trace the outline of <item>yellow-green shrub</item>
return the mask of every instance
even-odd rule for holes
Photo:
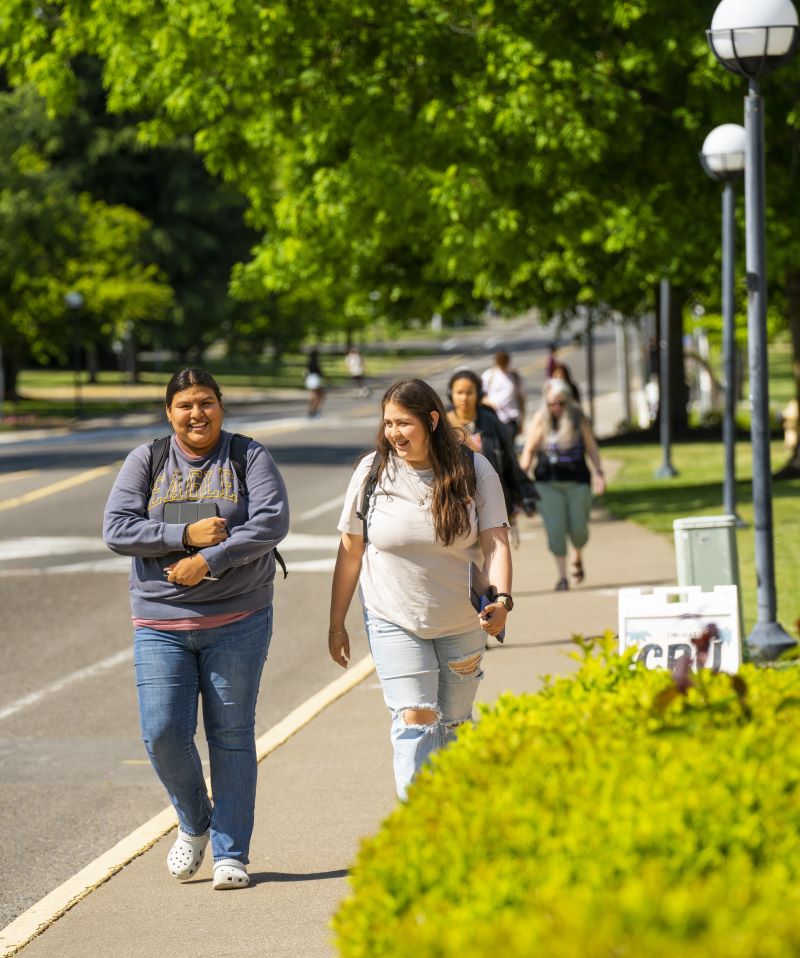
[[[642,958],[785,958],[800,951],[800,669],[767,670],[746,666],[735,684],[728,676],[703,673],[685,695],[663,694],[673,681],[667,674],[630,667],[629,660],[587,654],[580,672],[530,696],[505,696],[450,748],[438,754],[376,836],[364,842],[352,873],[353,893],[333,920],[342,958],[509,958],[599,956]]]

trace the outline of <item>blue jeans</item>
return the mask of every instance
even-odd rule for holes
[[[142,736],[153,767],[167,791],[178,816],[180,829],[189,834],[200,835],[211,829],[211,845],[214,859],[235,858],[246,864],[253,827],[257,773],[255,745],[255,709],[261,675],[272,633],[272,607],[265,608],[238,622],[213,629],[173,632],[138,626],[134,634],[134,654]],[[214,804],[210,801],[194,739],[197,726],[198,697],[203,699],[203,721],[209,752]]]
[[[391,737],[394,754],[394,772],[398,796],[403,799],[412,780],[432,752],[455,739],[457,727],[471,720],[473,703],[482,677],[481,664],[487,638],[480,628],[467,633],[431,639],[420,639],[415,635],[365,612],[365,621],[370,648],[383,691],[386,704],[392,713]],[[429,713],[430,721],[407,721],[406,711]]]

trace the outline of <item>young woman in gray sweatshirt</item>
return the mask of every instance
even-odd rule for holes
[[[272,633],[272,602],[276,547],[288,532],[289,514],[286,486],[269,452],[255,440],[247,442],[244,487],[232,456],[233,436],[222,429],[224,413],[219,385],[204,369],[182,369],[172,377],[166,391],[166,416],[173,429],[163,465],[151,483],[154,449],[149,443],[139,446],[128,455],[113,486],[104,515],[104,541],[115,552],[133,557],[130,580],[136,674],[142,734],[152,765],[168,793],[179,819],[178,836],[167,857],[168,870],[181,882],[195,876],[210,839],[214,861],[214,889],[241,888],[249,883],[246,867],[253,825],[256,783],[255,704]],[[199,698],[203,699],[203,719],[209,751],[214,801],[210,801],[194,739]],[[180,521],[175,521],[177,503],[182,503]]]

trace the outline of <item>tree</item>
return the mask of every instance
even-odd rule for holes
[[[509,312],[535,304],[549,311],[580,305],[632,314],[652,302],[652,290],[664,273],[687,295],[714,297],[717,286],[718,201],[697,167],[697,153],[708,129],[741,114],[740,86],[713,62],[703,37],[710,13],[690,0],[580,0],[569,5],[548,0],[344,0],[232,5],[213,0],[177,5],[144,0],[123,13],[112,0],[64,0],[51,20],[31,20],[21,0],[13,0],[5,22],[5,60],[16,76],[31,75],[58,105],[72,90],[71,57],[81,48],[102,57],[111,108],[149,113],[141,133],[149,143],[189,134],[211,170],[223,175],[249,199],[251,224],[263,235],[250,263],[235,274],[233,288],[239,295],[300,297],[317,303],[346,326],[366,322],[370,292],[378,292],[383,309],[399,318],[478,309],[487,299]],[[781,182],[771,195],[776,226],[789,223],[791,190]],[[786,99],[775,113],[798,125]],[[800,250],[793,239],[787,256],[800,264]]]
[[[246,202],[240,194],[207,171],[187,136],[179,137],[167,145],[149,148],[136,137],[137,117],[129,114],[108,114],[99,60],[81,56],[74,63],[77,82],[76,103],[61,126],[55,161],[70,171],[78,185],[103,202],[131,207],[146,218],[150,225],[142,238],[142,253],[162,270],[176,297],[167,323],[138,323],[136,335],[140,342],[174,350],[184,355],[201,353],[212,342],[232,336],[232,328],[252,310],[229,297],[231,267],[248,256],[259,235],[244,223]]]
[[[44,104],[30,86],[0,94],[0,343],[3,355],[5,398],[16,399],[16,378],[23,362],[31,355],[39,360],[67,358],[74,333],[66,319],[65,294],[72,289],[82,293],[86,307],[81,337],[91,341],[102,333],[117,332],[129,322],[163,316],[172,302],[172,293],[154,266],[143,263],[139,257],[139,243],[148,223],[140,216],[124,207],[107,205],[74,190],[68,174],[50,163],[47,155],[55,128],[45,115]]]

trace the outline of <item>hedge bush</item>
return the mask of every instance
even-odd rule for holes
[[[800,667],[774,670],[745,666],[737,678],[701,672],[683,693],[666,672],[649,672],[611,654],[608,642],[599,653],[584,649],[582,667],[574,677],[556,680],[536,695],[504,696],[418,777],[407,799],[362,846],[351,875],[352,893],[333,921],[342,958],[509,958],[599,956],[710,958],[785,958],[800,951]]]

